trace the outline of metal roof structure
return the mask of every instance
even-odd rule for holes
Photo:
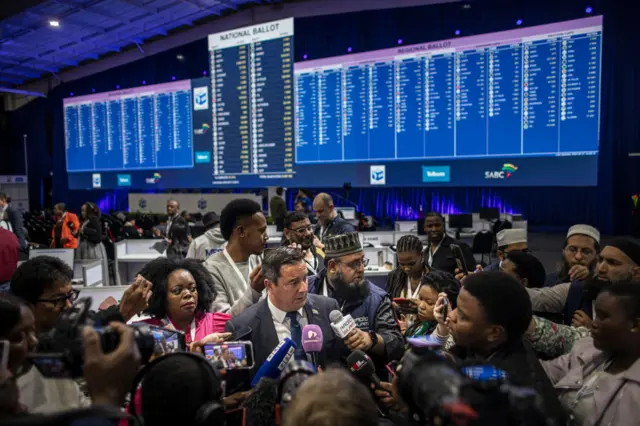
[[[195,25],[200,21],[252,5],[278,3],[279,0],[46,0],[1,0],[14,5],[13,10],[0,5],[0,86],[14,87],[29,81],[40,78],[105,57],[136,46],[142,51],[145,42],[162,38]],[[17,3],[24,5],[23,10],[14,10]]]

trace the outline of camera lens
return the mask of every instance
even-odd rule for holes
[[[141,355],[141,362],[144,364],[148,363],[154,351],[155,340],[149,326],[145,324],[135,324],[129,326],[133,329],[134,339]],[[96,331],[99,333],[101,341],[101,346],[104,353],[108,353],[113,351],[119,346],[119,334],[112,328],[107,326],[103,328],[96,328]]]

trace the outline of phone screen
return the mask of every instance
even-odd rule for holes
[[[155,341],[154,352],[154,356],[158,356],[170,353],[186,351],[186,343],[184,335],[182,332],[170,329],[152,326],[150,328]]]
[[[204,347],[204,356],[213,363],[216,368],[221,369],[233,370],[240,369],[248,369],[253,368],[254,364],[253,355],[253,348],[251,342],[227,342],[216,344],[206,344]]]
[[[72,378],[73,376],[64,359],[63,354],[29,354],[29,360],[38,370],[44,377],[51,378]]]

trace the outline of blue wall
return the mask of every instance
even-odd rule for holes
[[[634,52],[640,40],[636,19],[622,0],[590,1],[595,13],[604,15],[603,82],[599,186],[595,188],[420,188],[352,189],[349,200],[359,204],[366,213],[381,217],[407,216],[410,208],[417,212],[420,205],[429,210],[469,212],[486,205],[524,214],[533,226],[564,228],[578,222],[594,224],[610,234],[629,230],[632,194],[638,192],[639,175],[635,162],[627,156],[628,152],[640,150],[638,123],[639,82],[638,67],[640,60]],[[63,200],[74,209],[87,200],[99,202],[106,209],[126,208],[127,193],[123,191],[68,191],[65,168],[62,99],[72,92],[76,95],[111,90],[141,85],[142,79],[150,84],[202,76],[208,68],[207,48],[205,39],[86,78],[62,85],[52,91],[47,99],[39,99],[13,113],[7,135],[1,139],[0,171],[20,172],[21,134],[28,133],[30,193],[33,207],[40,207],[43,180],[53,173],[53,201]],[[302,60],[304,53],[311,59],[343,54],[350,45],[356,52],[396,46],[399,37],[407,44],[451,38],[455,29],[460,29],[463,36],[514,28],[516,19],[523,18],[525,26],[584,17],[586,2],[573,0],[561,1],[542,0],[525,4],[497,1],[475,1],[469,11],[456,4],[357,13],[300,19],[296,20],[296,60]],[[176,59],[178,52],[186,58],[181,62]],[[342,188],[333,191],[342,194]]]

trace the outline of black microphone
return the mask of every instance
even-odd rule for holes
[[[384,390],[381,385],[381,380],[375,373],[375,365],[369,356],[360,350],[354,350],[347,358],[347,364],[350,371],[363,382],[368,383],[373,383],[377,389]]]
[[[267,377],[262,377],[244,402],[242,406],[245,410],[246,414],[246,424],[254,426],[273,426],[275,423],[275,407],[277,402],[278,388],[278,381]]]

